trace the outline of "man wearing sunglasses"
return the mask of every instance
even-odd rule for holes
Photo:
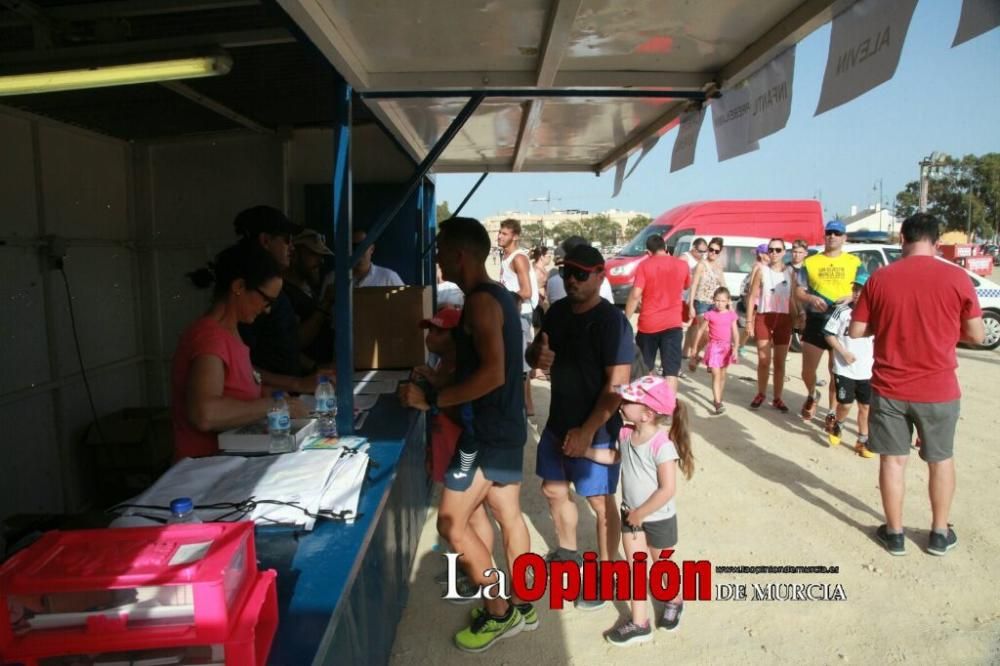
[[[267,308],[252,324],[239,326],[240,336],[251,351],[251,362],[261,376],[263,384],[279,389],[296,392],[312,392],[316,383],[316,374],[333,374],[331,369],[322,369],[305,378],[300,358],[299,320],[288,294],[282,289],[275,298],[260,294],[269,303]],[[293,223],[279,210],[270,206],[259,205],[240,212],[234,220],[234,228],[244,243],[257,244],[275,259],[285,273],[290,269],[292,255],[292,237],[302,231],[302,227]]]
[[[569,490],[571,482],[577,493],[585,497],[596,515],[597,543],[601,561],[615,558],[620,538],[619,514],[614,499],[619,477],[619,465],[602,465],[583,457],[590,447],[613,448],[622,423],[618,411],[621,400],[613,387],[628,383],[634,352],[632,328],[620,309],[600,297],[600,289],[604,276],[604,260],[600,252],[589,245],[578,245],[567,253],[560,270],[568,296],[553,303],[545,315],[541,330],[527,350],[526,357],[531,366],[551,372],[551,400],[549,418],[538,444],[536,466],[555,526],[558,546],[548,559],[582,562],[577,550],[578,511]],[[579,600],[576,607],[594,611],[605,603]]]
[[[836,306],[850,301],[852,297],[852,286],[861,263],[859,258],[852,254],[843,252],[846,230],[844,223],[834,219],[826,224],[824,251],[806,258],[801,272],[805,274],[805,283],[796,278],[794,294],[796,298],[806,311],[806,322],[802,337],[802,376],[807,392],[807,398],[799,414],[805,420],[811,420],[815,413],[819,396],[816,390],[817,369],[823,354],[830,351],[824,332],[826,325]],[[835,407],[835,391],[832,379],[832,354],[827,360],[831,375],[829,389],[828,410],[825,420],[825,426],[829,431],[836,424]]]

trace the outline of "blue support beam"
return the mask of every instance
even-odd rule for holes
[[[479,92],[474,94],[417,168],[395,205],[385,211],[372,226],[368,231],[365,240],[355,248],[351,261],[352,266],[357,262],[368,248],[375,242],[417,189],[437,160],[467,121],[474,113],[484,98],[486,93]]]
[[[422,224],[424,230],[424,239],[421,247],[434,247],[437,227],[435,185],[426,180],[423,186],[424,216]],[[425,284],[430,285],[435,285],[434,294],[434,300],[435,312],[437,307],[436,296],[436,288],[437,278],[435,265],[436,261],[435,253],[424,251],[421,255],[421,260],[424,268]]]
[[[353,435],[354,429],[353,373],[354,368],[353,329],[353,302],[352,219],[351,121],[352,111],[352,87],[343,80],[338,80],[335,92],[334,167],[332,194],[333,227],[335,271],[335,357],[338,377],[337,398],[338,409],[337,426],[340,435]]]

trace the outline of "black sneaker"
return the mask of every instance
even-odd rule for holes
[[[947,551],[955,547],[958,542],[957,535],[949,523],[947,537],[933,531],[930,533],[927,550],[931,554],[937,556],[944,556]]]
[[[890,534],[887,530],[887,526],[883,524],[876,530],[876,537],[880,543],[884,546],[889,553],[895,556],[902,556],[906,554],[905,547],[905,539],[903,533],[895,534]]]
[[[613,645],[618,646],[624,646],[647,642],[652,639],[652,629],[649,623],[644,626],[640,626],[630,620],[607,633],[604,638]]]
[[[664,611],[659,627],[667,631],[673,631],[677,629],[679,625],[681,615],[683,611],[683,603],[679,603],[667,602]]]

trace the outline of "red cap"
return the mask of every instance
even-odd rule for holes
[[[453,307],[443,307],[437,311],[434,317],[420,321],[420,328],[428,328],[432,326],[437,328],[446,329],[452,329],[458,326],[461,316],[461,310]]]

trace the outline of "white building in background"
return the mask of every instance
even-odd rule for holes
[[[532,213],[517,211],[507,211],[490,216],[481,220],[489,233],[493,236],[498,232],[502,221],[509,218],[517,219],[523,226],[535,223],[542,223],[546,231],[546,237],[550,236],[552,230],[559,224],[566,221],[581,221],[586,218],[604,215],[608,217],[621,228],[624,242],[630,239],[623,236],[628,221],[638,216],[654,219],[648,212],[638,211],[624,211],[617,209],[611,209],[604,211],[591,211],[572,209],[557,211],[553,211],[546,213]]]
[[[862,231],[874,231],[888,233],[890,236],[898,232],[900,221],[888,210],[877,204],[859,212],[856,205],[851,207],[851,215],[843,221],[849,234]]]

